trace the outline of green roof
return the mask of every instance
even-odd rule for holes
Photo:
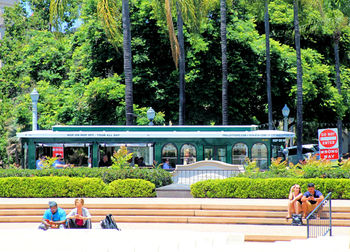
[[[240,125],[238,126],[53,126],[52,130],[55,132],[60,132],[71,131],[69,132],[80,131],[119,131],[123,132],[130,131],[140,132],[145,131],[152,131],[156,132],[169,131],[185,132],[192,131],[199,131],[203,132],[208,131],[208,132],[215,131],[254,131],[258,129],[258,126],[254,125]]]

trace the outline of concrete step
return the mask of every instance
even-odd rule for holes
[[[163,198],[161,197],[168,198],[193,198],[193,197],[190,190],[190,185],[176,184],[172,184],[158,188],[156,188],[156,194],[158,198]]]
[[[98,222],[104,218],[108,214],[112,214],[117,222],[124,223],[165,223],[232,224],[269,225],[291,225],[291,219],[286,220],[287,210],[286,202],[279,200],[264,201],[251,199],[245,200],[178,199],[171,200],[153,199],[103,199],[97,200],[89,199],[89,203],[85,205],[91,213],[93,222]],[[0,223],[16,223],[23,222],[30,223],[40,222],[44,211],[48,208],[46,199],[22,199],[17,201],[8,199],[10,200],[2,200],[0,207]],[[350,204],[346,206],[341,205],[333,207],[332,217],[334,226],[350,226]],[[72,199],[57,199],[59,206],[66,210],[67,214],[73,208]]]
[[[274,218],[252,217],[226,217],[190,216],[126,216],[128,215],[122,216],[114,215],[115,221],[118,223],[181,223],[214,224],[241,224],[264,225],[291,225],[291,220],[287,220],[284,218]],[[42,219],[42,215],[22,215],[20,216],[0,216],[0,223],[8,223],[31,222],[35,222],[39,223]],[[333,226],[350,226],[350,220],[338,219],[333,219],[332,222]],[[94,222],[98,222],[105,218],[105,215],[93,215],[92,220]]]
[[[89,209],[89,211],[92,216],[99,215],[104,216],[108,214],[111,214],[115,216],[145,216],[195,216],[195,210],[185,210],[179,209],[181,210],[165,209],[153,209],[155,210],[149,209]],[[42,216],[46,209],[26,209],[22,210],[14,209],[0,209],[0,216],[23,216],[21,215],[30,216],[36,216],[34,215]],[[69,210],[65,210],[67,214],[71,211]]]

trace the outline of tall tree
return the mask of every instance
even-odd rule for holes
[[[311,22],[315,28],[322,28],[319,30],[323,30],[322,34],[324,37],[324,33],[332,37],[335,69],[336,76],[335,77],[335,81],[339,96],[342,97],[342,85],[340,75],[340,63],[339,46],[342,34],[342,30],[349,25],[350,9],[349,2],[346,0],[316,0],[318,1],[311,2],[311,6],[320,11],[321,19],[319,22]],[[339,161],[342,157],[343,143],[342,135],[343,127],[343,123],[342,118],[344,113],[345,112],[338,108],[337,115],[337,126],[339,138]]]
[[[228,90],[228,82],[227,75],[228,77],[227,62],[227,44],[226,23],[226,19],[227,7],[226,0],[220,0],[220,21],[221,19],[220,25],[221,47],[222,70],[222,124],[227,126],[228,122],[228,94],[227,96]]]
[[[302,160],[302,147],[303,127],[303,88],[302,84],[303,80],[302,73],[303,75],[302,68],[301,54],[300,39],[300,32],[298,12],[298,1],[300,0],[293,0],[294,20],[295,43],[296,52],[297,76],[297,124],[296,128],[297,146],[297,152],[298,160]]]
[[[264,17],[265,41],[265,46],[266,52],[265,56],[266,60],[266,88],[267,94],[268,116],[268,129],[271,130],[274,128],[273,123],[273,109],[272,105],[271,76],[271,67],[270,44],[270,37],[269,4],[269,0],[247,0],[248,5],[254,5],[254,11],[258,17],[259,18],[261,19],[262,11],[262,9],[264,13]]]
[[[205,0],[201,0],[197,1],[193,0],[163,0],[153,0],[153,6],[156,11],[156,17],[161,20],[163,20],[165,11],[165,18],[166,20],[173,60],[177,69],[179,70],[179,125],[185,125],[185,73],[185,65],[186,61],[185,56],[185,48],[184,44],[185,40],[184,35],[183,28],[185,24],[191,30],[195,32],[199,31],[201,20],[209,8],[210,2]],[[173,9],[176,9],[177,25],[177,37],[174,27],[172,12]]]
[[[179,68],[179,125],[184,125],[185,123],[185,53],[184,38],[183,27],[184,23],[183,22],[182,11],[180,7],[178,2],[176,3],[177,11],[177,26],[178,34],[179,56],[179,60],[178,58]]]
[[[271,130],[273,129],[272,105],[271,84],[271,67],[270,46],[270,39],[269,18],[269,12],[268,8],[269,4],[269,0],[265,0],[265,12],[264,16],[265,32],[266,55],[266,78],[267,92],[268,112],[268,129]]]
[[[122,17],[123,43],[124,72],[125,78],[125,105],[126,125],[133,125],[134,120],[133,105],[133,93],[132,70],[131,36],[131,32],[129,10],[129,0],[122,0],[122,14],[120,14],[119,8],[117,1],[99,0],[97,2],[97,9],[98,15],[103,22],[106,30],[113,44],[116,44],[116,42],[120,37],[119,20],[121,15]],[[62,23],[65,7],[71,3],[67,0],[51,0],[50,7],[50,20],[58,30],[61,23]]]
[[[336,0],[325,0],[325,4],[330,12],[329,18],[326,19],[331,25],[333,33],[332,35],[333,41],[334,52],[335,66],[336,77],[335,82],[336,80],[336,86],[338,90],[338,94],[342,97],[342,85],[340,75],[340,65],[339,46],[340,38],[341,40],[342,29],[349,24],[350,10],[349,1]],[[342,115],[338,112],[337,120],[337,124],[339,139],[339,161],[342,156],[343,145],[343,141],[342,136],[343,128]]]
[[[133,125],[134,118],[133,107],[133,92],[132,69],[132,64],[131,41],[131,29],[130,25],[129,6],[129,0],[122,0],[122,8],[123,30],[123,50],[124,66],[125,84],[125,88],[126,120],[126,125]]]

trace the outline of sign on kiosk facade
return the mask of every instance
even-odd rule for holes
[[[53,157],[57,157],[57,155],[62,155],[60,156],[64,157],[64,146],[62,145],[55,145],[52,150],[53,156]]]
[[[318,136],[320,155],[320,159],[335,160],[339,159],[339,149],[338,132],[337,128],[332,128],[330,129],[319,129],[318,132]]]

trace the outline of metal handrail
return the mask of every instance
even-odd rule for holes
[[[307,238],[310,238],[310,223],[311,217],[313,217],[316,212],[322,207],[326,204],[327,200],[329,201],[329,225],[328,229],[321,235],[323,236],[327,235],[328,232],[331,237],[332,235],[332,220],[331,195],[332,194],[331,192],[327,194],[327,195],[317,207],[311,212],[309,214],[306,218],[307,222]],[[322,225],[318,225],[318,226],[322,227]]]

